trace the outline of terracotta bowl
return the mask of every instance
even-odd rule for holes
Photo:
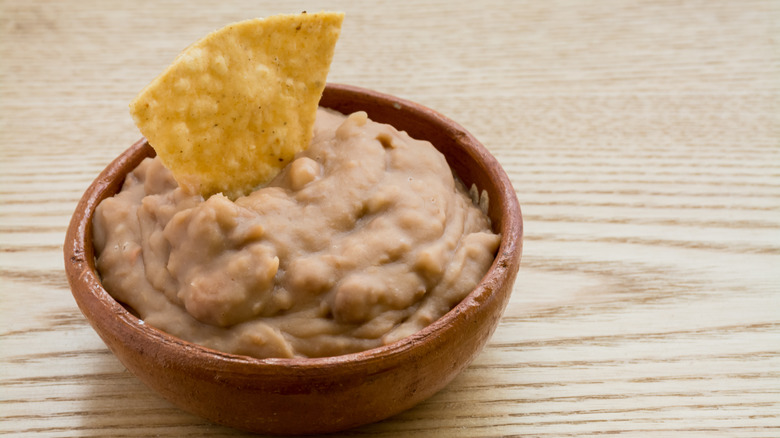
[[[154,155],[153,149],[143,140],[134,144],[103,171],[83,195],[69,226],[64,247],[65,266],[73,294],[82,312],[110,349],[129,370],[148,386],[179,407],[217,423],[248,431],[277,434],[304,434],[333,432],[381,420],[408,409],[439,391],[473,360],[492,334],[508,301],[520,263],[522,246],[522,219],[517,197],[507,176],[493,156],[471,135],[453,121],[420,105],[387,95],[351,86],[328,84],[320,105],[348,113],[362,109],[375,121],[389,123],[417,138],[429,140],[443,153],[458,176],[470,187],[472,183],[489,194],[489,212],[494,228],[503,236],[495,261],[478,286],[454,309],[420,332],[393,344],[359,353],[317,359],[259,359],[222,353],[184,341],[146,325],[107,293],[96,271],[92,241],[92,217],[98,202],[118,192],[125,177],[143,158]]]

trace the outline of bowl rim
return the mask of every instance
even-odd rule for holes
[[[348,369],[357,365],[371,362],[393,367],[410,350],[437,338],[437,334],[462,320],[458,315],[475,311],[485,300],[490,300],[501,283],[513,280],[519,267],[522,251],[523,223],[519,202],[508,176],[495,158],[475,137],[454,121],[433,110],[408,100],[371,90],[350,85],[327,83],[325,93],[357,93],[409,112],[427,123],[432,123],[453,129],[460,143],[469,144],[469,153],[491,170],[489,179],[495,183],[503,201],[500,206],[501,224],[498,230],[501,234],[501,241],[492,264],[475,288],[453,308],[420,331],[389,344],[367,350],[335,356],[307,358],[259,358],[222,352],[171,335],[146,323],[128,310],[103,287],[96,269],[92,244],[92,220],[95,209],[102,199],[112,196],[121,184],[114,170],[126,166],[128,162],[137,161],[132,167],[154,152],[143,137],[111,162],[90,185],[80,200],[69,225],[64,246],[65,266],[72,292],[82,312],[86,315],[86,306],[99,305],[103,311],[115,314],[110,330],[124,331],[123,336],[132,335],[150,338],[180,347],[201,366],[211,363],[223,370],[232,365],[241,366],[240,374],[246,374],[248,363],[254,371],[275,373],[283,370],[307,374],[332,373],[334,369]]]

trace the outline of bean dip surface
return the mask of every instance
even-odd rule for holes
[[[223,352],[259,357],[312,357],[333,356],[375,348],[415,333],[448,312],[476,286],[491,265],[501,237],[492,232],[487,217],[472,201],[441,155],[429,142],[417,141],[387,125],[375,123],[360,112],[347,116],[320,108],[310,148],[298,154],[271,183],[234,202],[219,194],[205,199],[182,190],[158,159],[145,159],[127,178],[120,193],[101,202],[95,214],[93,229],[98,268],[104,287],[117,299],[133,309],[148,324],[180,338]]]

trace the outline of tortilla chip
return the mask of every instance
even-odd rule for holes
[[[130,105],[135,123],[182,188],[190,193],[199,193],[206,197],[220,192],[233,199],[272,179],[298,152],[307,148],[310,142],[318,104],[324,87],[343,19],[343,13],[321,12],[311,14],[281,15],[235,23],[213,32],[184,50],[166,70],[142,91]]]

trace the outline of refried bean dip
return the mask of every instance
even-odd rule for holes
[[[105,288],[118,300],[132,308],[144,322],[180,338],[223,352],[259,357],[323,357],[361,351],[387,344],[419,331],[449,311],[475,287],[491,265],[501,237],[493,233],[486,215],[476,207],[441,155],[429,142],[415,140],[390,126],[370,121],[362,111],[346,117],[330,110],[319,109],[310,147],[301,153],[269,184],[234,202],[218,193],[206,199],[185,192],[158,159],[147,159],[127,176],[120,194],[104,200],[96,210],[93,229],[98,268]]]

